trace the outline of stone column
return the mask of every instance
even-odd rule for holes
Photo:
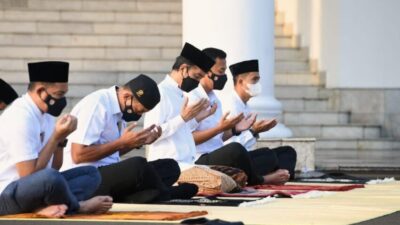
[[[259,60],[260,73],[263,90],[262,94],[252,99],[249,103],[253,110],[259,114],[259,118],[280,118],[282,111],[282,104],[274,97],[274,0],[183,0],[183,42],[189,42],[200,48],[213,47],[219,48],[227,52],[227,59],[228,65],[244,60],[257,59]],[[292,136],[292,132],[280,122],[276,127],[268,132],[263,133],[261,137],[288,137]],[[221,96],[223,101],[226,96],[232,93],[233,83],[228,81],[227,86]]]

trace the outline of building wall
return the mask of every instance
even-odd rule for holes
[[[400,57],[400,17],[399,11],[400,1],[396,0],[278,0],[276,4],[277,10],[284,11],[286,21],[293,24],[293,31],[298,33],[301,37],[301,45],[310,47],[310,60],[318,60],[318,68],[327,72],[327,87],[360,88],[400,88],[400,67],[398,61]]]

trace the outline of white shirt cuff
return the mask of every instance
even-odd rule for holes
[[[187,122],[188,125],[190,130],[193,131],[199,126],[199,124],[194,117],[193,119]]]

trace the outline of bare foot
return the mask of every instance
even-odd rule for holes
[[[288,171],[283,169],[280,169],[276,171],[264,176],[264,184],[276,184],[281,185],[285,183],[289,180],[290,175]]]
[[[79,213],[83,213],[100,214],[107,212],[111,208],[113,203],[113,199],[109,196],[97,196],[87,200],[79,202],[80,206]]]
[[[60,218],[64,216],[68,208],[66,205],[62,204],[58,205],[51,205],[41,209],[35,212],[37,214],[44,217],[51,218]]]

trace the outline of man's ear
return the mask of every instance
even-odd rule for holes
[[[243,81],[244,81],[243,76],[240,75],[236,77],[237,83],[237,84],[242,85]]]
[[[6,108],[7,104],[3,103],[5,102],[0,101],[0,110],[4,110]]]
[[[188,71],[190,67],[188,64],[184,63],[179,67],[179,70],[182,74],[184,78],[186,76],[184,75],[188,75]]]
[[[185,72],[183,71],[187,70],[188,65],[184,63],[179,66],[179,71]]]
[[[245,74],[241,74],[237,77],[240,84],[243,85],[244,84],[246,79],[248,75],[248,73],[243,73]]]
[[[34,91],[41,99],[42,97],[42,96],[46,89],[44,85],[40,83],[38,83],[35,88]]]
[[[206,77],[210,79],[212,79],[212,72],[210,71],[208,71],[204,77]]]

